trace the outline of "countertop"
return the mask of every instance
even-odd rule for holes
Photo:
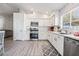
[[[55,34],[56,34],[67,37],[77,40],[79,40],[79,36],[75,36],[72,34],[62,34],[58,32],[51,32]]]

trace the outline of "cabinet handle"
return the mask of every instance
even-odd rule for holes
[[[54,38],[55,41],[58,41],[56,40],[58,39]]]
[[[58,38],[60,38],[59,36]]]

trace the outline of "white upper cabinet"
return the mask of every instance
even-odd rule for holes
[[[24,14],[24,25],[27,27],[31,26],[30,25],[30,19],[26,16],[28,15]]]
[[[53,26],[53,20],[51,19],[43,19],[39,20],[39,26]]]
[[[54,22],[54,25],[59,26],[60,24],[59,25],[60,22],[59,11],[56,11],[52,18]]]
[[[46,24],[48,24],[44,18],[44,20],[40,20],[39,18],[39,26],[46,26]]]
[[[53,26],[55,25],[55,16],[54,14],[50,20],[51,24],[51,26]]]

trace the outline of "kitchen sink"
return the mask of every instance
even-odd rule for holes
[[[60,31],[60,34],[68,34],[66,33],[61,33]]]

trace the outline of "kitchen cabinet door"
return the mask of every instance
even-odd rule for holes
[[[48,39],[51,44],[53,43],[53,39],[52,36],[55,36],[50,32],[49,31],[49,35],[48,38],[50,39]]]
[[[58,40],[57,36],[59,35],[55,34],[54,33],[53,44],[54,46],[57,50],[57,38]]]
[[[24,40],[30,40],[30,31],[27,27],[26,30],[24,32]]]
[[[57,47],[57,35],[53,33],[51,33],[49,37],[49,41],[56,49]]]
[[[54,26],[54,20],[53,19],[49,19],[48,21],[47,19],[48,25],[49,26]]]
[[[26,39],[25,36],[24,38],[25,34],[24,28],[25,30],[24,23],[24,14],[20,13],[14,13],[13,16],[13,30],[14,34],[13,32],[14,38],[14,40],[25,40]]]
[[[55,36],[52,32],[51,35],[50,41],[53,46],[55,46],[55,41],[54,40]]]
[[[54,32],[51,36],[50,41],[49,39],[50,42],[61,55],[63,55],[63,51],[64,41],[64,37],[57,34],[54,34]]]
[[[27,16],[29,15],[24,14],[24,24],[26,27],[30,27],[30,26],[31,18],[30,20]]]
[[[42,19],[40,20],[39,21],[39,26],[53,26],[53,21],[51,20],[46,19]]]
[[[60,54],[63,55],[64,48],[63,50],[64,46],[64,37],[59,35],[58,35],[57,39],[58,37],[57,42],[57,49]]]
[[[39,26],[45,26],[46,24],[45,20],[39,20]]]
[[[38,33],[39,35],[39,39],[42,40],[47,40],[48,38],[48,31],[47,27],[39,27],[39,33]]]

